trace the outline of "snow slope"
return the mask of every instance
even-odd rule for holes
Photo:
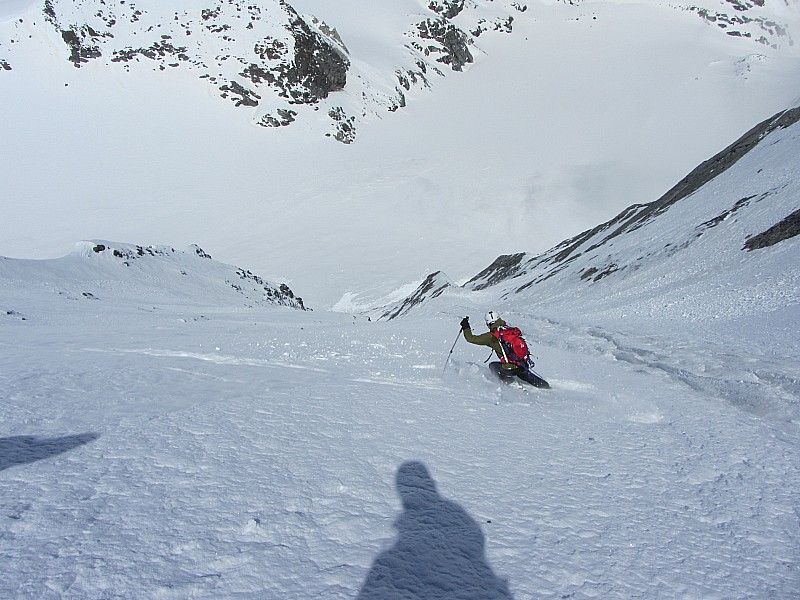
[[[781,2],[723,2],[532,2],[527,4],[499,2],[435,3],[468,7],[449,21],[468,31],[484,16],[493,24],[503,11],[515,17],[511,33],[491,30],[469,40],[473,60],[458,73],[439,64],[435,52],[424,58],[443,72],[405,91],[395,72],[413,67],[414,24],[438,14],[427,2],[326,2],[297,0],[290,5],[313,25],[312,14],[338,31],[352,65],[345,88],[316,104],[302,105],[292,126],[267,129],[254,124],[276,100],[266,86],[258,87],[264,106],[241,106],[220,95],[221,78],[237,79],[240,52],[251,53],[261,35],[285,35],[280,23],[261,20],[249,31],[244,3],[183,3],[177,8],[148,1],[130,3],[54,2],[60,28],[75,26],[91,49],[91,33],[77,26],[89,22],[105,54],[74,68],[64,37],[35,5],[13,4],[0,31],[0,84],[0,135],[9,149],[0,166],[3,183],[0,255],[47,259],[67,254],[76,240],[97,238],[182,247],[198,241],[214,255],[300,289],[312,306],[332,306],[344,297],[367,301],[440,268],[457,280],[465,280],[500,253],[541,252],[632,204],[653,200],[688,171],[762,119],[791,104],[798,96],[797,4]],[[356,142],[345,146],[325,137],[333,125],[329,112],[339,106],[359,120]],[[190,62],[171,55],[113,63],[113,51],[167,46],[186,46]],[[391,112],[389,99],[399,84],[407,105]],[[264,13],[286,15],[286,11],[270,1]],[[218,9],[219,17],[203,21],[202,9]],[[98,36],[108,28],[115,38]]]
[[[25,212],[8,211],[9,247],[25,248],[22,238],[58,246],[58,236],[96,226],[105,210],[107,231],[150,236],[213,230],[247,260],[240,262],[267,277],[210,259],[201,249],[86,241],[65,258],[43,261],[0,257],[0,596],[14,598],[464,598],[794,598],[800,585],[800,445],[797,236],[747,251],[744,244],[796,211],[797,124],[773,128],[751,150],[692,194],[661,206],[656,218],[632,227],[643,206],[616,222],[631,230],[612,238],[604,227],[543,254],[517,256],[518,276],[460,289],[440,271],[429,279],[423,306],[398,305],[400,318],[377,322],[342,312],[302,311],[299,299],[270,274],[289,265],[327,299],[349,289],[339,308],[358,307],[364,295],[383,295],[411,269],[446,268],[447,258],[427,253],[419,211],[405,220],[394,191],[408,172],[432,169],[404,193],[469,179],[440,177],[445,165],[401,160],[404,139],[420,135],[408,122],[442,119],[436,95],[426,117],[420,102],[385,126],[397,152],[370,164],[349,153],[350,169],[325,182],[331,190],[349,189],[367,207],[379,196],[393,200],[393,210],[362,214],[357,242],[343,226],[352,207],[311,177],[301,192],[264,207],[242,198],[244,165],[229,162],[224,180],[200,158],[208,130],[196,131],[127,162],[116,138],[97,128],[97,113],[41,111],[42,125],[64,125],[52,139],[80,139],[79,152],[68,154],[20,134],[13,180],[51,191],[53,197],[103,198],[83,214],[69,201],[39,204],[10,184],[6,191]],[[468,313],[476,323],[487,307],[523,328],[552,391],[507,386],[489,378],[485,348],[467,345],[457,334],[459,320]],[[145,103],[133,92],[111,108],[145,139],[165,142],[170,122],[133,116],[171,106],[176,114],[213,129],[221,152],[242,152],[227,122],[215,121],[212,103],[187,109],[178,87]],[[141,189],[180,176],[186,163],[193,164],[197,195],[189,192],[181,204]],[[48,181],[25,161],[33,156],[59,156]],[[210,215],[202,199],[204,189],[225,198],[225,210]],[[453,94],[480,66],[441,83]],[[285,135],[283,153],[301,157],[304,144]],[[341,146],[320,152],[334,175]],[[52,221],[47,237],[18,218]],[[432,137],[429,150],[464,148]],[[296,228],[297,214],[315,215],[308,227]],[[465,270],[473,259],[463,250],[455,263]],[[460,234],[486,233],[486,219]],[[389,215],[397,238],[379,227]],[[453,204],[429,208],[450,218]],[[396,291],[393,301],[412,293],[414,285]],[[195,88],[187,77],[177,86],[186,93]],[[31,125],[8,119],[6,131]],[[61,136],[81,122],[80,137]],[[359,252],[372,244],[375,256],[365,260]],[[420,240],[418,254],[401,240]],[[602,5],[622,15],[627,5]],[[237,222],[247,206],[247,228]]]
[[[613,219],[564,242],[542,254],[503,255],[462,287],[454,286],[441,271],[407,297],[371,311],[374,316],[387,319],[418,314],[436,315],[454,302],[468,301],[525,319],[532,315],[596,339],[598,346],[615,359],[663,371],[671,377],[753,413],[793,427],[800,421],[796,359],[800,356],[800,246],[798,170],[800,151],[800,107],[777,113],[687,175],[657,202],[629,207]]]
[[[437,311],[378,323],[343,314],[231,301],[232,288],[219,282],[214,261],[190,255],[197,272],[195,292],[181,299],[184,278],[172,275],[171,256],[148,256],[148,276],[89,252],[46,263],[9,259],[0,262],[0,596],[14,598],[393,598],[409,590],[426,599],[508,597],[517,598],[793,598],[800,582],[800,546],[797,424],[747,411],[661,366],[691,359],[706,365],[705,380],[723,382],[738,376],[695,320],[679,347],[642,334],[606,335],[613,320],[543,318],[540,307],[520,305],[512,318],[530,333],[541,370],[554,390],[517,389],[488,379],[484,350],[459,341],[443,372],[461,315],[482,313],[486,292],[441,297]],[[797,404],[795,347],[768,357],[739,355],[794,372],[794,390],[785,402]],[[657,362],[635,350],[649,347],[661,353]]]

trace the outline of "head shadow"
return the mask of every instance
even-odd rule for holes
[[[512,598],[506,581],[496,576],[489,565],[485,555],[485,538],[477,522],[459,505],[442,497],[438,492],[435,482],[423,462],[405,462],[399,467],[396,477],[396,488],[404,510],[395,522],[398,536],[393,546],[376,558],[358,596],[359,600],[383,600],[416,598],[428,600],[440,600],[453,598],[491,600]]]
[[[30,463],[49,458],[68,451],[98,439],[101,435],[94,433],[85,433],[81,434],[52,438],[39,438],[31,436],[19,436],[0,438],[0,471],[11,467]]]

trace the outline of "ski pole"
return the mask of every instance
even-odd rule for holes
[[[444,374],[449,363],[450,356],[451,356],[458,341],[462,333],[462,330],[459,330],[459,332],[449,353],[442,374]]]

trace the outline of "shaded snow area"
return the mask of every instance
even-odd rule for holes
[[[231,301],[228,288],[212,279],[181,303],[165,270],[150,269],[148,290],[163,289],[163,296],[142,292],[142,275],[112,278],[93,256],[73,257],[54,262],[0,260],[0,598],[59,598],[459,598],[793,598],[800,587],[800,544],[797,422],[785,417],[797,401],[797,345],[760,357],[757,348],[731,362],[702,331],[682,330],[683,345],[662,342],[682,336],[619,332],[600,323],[546,319],[524,312],[505,316],[523,328],[552,391],[497,383],[483,363],[488,353],[457,338],[459,318],[484,312],[476,295],[442,301],[439,312],[377,323],[343,314]],[[752,360],[786,376],[781,417],[742,409],[713,389],[740,377],[734,365]],[[687,362],[705,375],[702,383],[676,374]],[[796,313],[784,317],[796,332]],[[770,383],[752,380],[753,391]]]

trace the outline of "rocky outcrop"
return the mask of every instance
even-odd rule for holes
[[[396,32],[408,41],[394,49],[398,63],[386,73],[378,73],[369,64],[370,57],[360,57],[363,69],[354,75],[351,54],[335,27],[311,15],[301,14],[286,0],[266,0],[257,4],[243,0],[213,0],[201,8],[174,8],[168,3],[140,8],[135,0],[44,0],[43,15],[66,49],[66,58],[77,68],[94,61],[127,71],[144,68],[189,70],[235,107],[251,112],[253,123],[267,129],[286,127],[303,120],[317,121],[320,114],[329,118],[324,135],[342,143],[352,143],[356,138],[360,124],[376,115],[404,108],[409,94],[430,87],[432,75],[443,76],[449,71],[461,71],[474,61],[473,46],[477,37],[488,31],[511,33],[512,13],[523,12],[527,7],[507,2],[476,3],[463,0],[433,0],[421,6],[419,14],[408,14],[407,29]],[[11,69],[11,61],[0,41],[0,71]],[[353,87],[348,94],[337,97],[347,86]]]
[[[350,62],[346,48],[336,29],[314,18],[302,16],[284,0],[274,0],[258,5],[239,0],[220,0],[203,10],[151,14],[124,0],[46,0],[44,8],[45,19],[57,31],[69,51],[68,60],[78,67],[94,60],[107,60],[107,64],[121,65],[128,71],[133,63],[150,62],[159,70],[184,66],[196,72],[217,89],[220,96],[231,101],[235,107],[258,109],[269,98],[286,101],[284,106],[266,107],[254,122],[268,128],[290,125],[299,115],[290,105],[315,105],[347,85]],[[340,142],[349,140],[347,118],[332,118]]]
[[[526,258],[530,258],[524,252],[510,255],[501,255],[490,265],[465,284],[475,290],[484,289],[504,280],[512,278],[519,274],[524,273],[524,265],[527,263]]]
[[[266,37],[255,44],[254,53],[258,58],[258,62],[252,62],[239,74],[257,86],[265,82],[277,90],[279,96],[288,100],[290,104],[315,104],[332,93],[343,89],[347,82],[347,76],[350,63],[343,44],[337,43],[340,39],[335,30],[316,20],[314,28],[293,9],[283,4],[291,20],[285,25],[293,40],[284,40]],[[274,126],[271,121],[268,126]]]
[[[432,0],[428,6],[429,8],[446,19],[451,19],[459,15],[464,9],[465,0]]]
[[[413,308],[431,300],[439,296],[448,289],[454,287],[448,278],[440,270],[429,275],[410,296],[386,310],[379,317],[379,319],[391,320],[405,314]]]
[[[345,53],[344,47],[335,45],[332,40],[338,38],[335,30],[325,27],[330,38],[320,34],[323,29],[314,30],[292,9],[287,8],[292,16],[289,30],[294,38],[294,55],[289,67],[280,80],[284,90],[295,102],[308,104],[317,102],[332,93],[345,88],[350,62]]]
[[[783,40],[792,45],[793,41],[786,26],[767,16],[759,14],[765,4],[765,0],[725,0],[730,6],[732,11],[722,11],[692,6],[688,8],[709,23],[718,27],[729,36],[751,39],[766,46],[777,47]]]
[[[97,241],[80,243],[76,249],[77,253],[87,258],[104,258],[133,271],[128,277],[135,281],[140,268],[147,272],[146,278],[151,279],[158,273],[162,281],[170,281],[170,287],[179,290],[188,282],[207,288],[214,287],[230,290],[248,305],[269,305],[282,306],[303,310],[309,310],[304,303],[286,284],[273,284],[247,270],[214,261],[210,255],[197,245],[192,245],[184,253],[169,246],[145,246]],[[84,298],[97,299],[94,294],[84,293]]]
[[[436,43],[417,43],[416,47],[427,56],[433,55],[436,61],[450,66],[455,71],[461,71],[465,65],[473,62],[473,57],[468,47],[471,42],[468,35],[446,19],[442,17],[438,19],[427,19],[418,25],[419,38],[424,41],[428,41]]]
[[[747,239],[744,248],[749,251],[769,247],[788,239],[800,235],[800,208],[782,220],[762,233],[751,237]]]

